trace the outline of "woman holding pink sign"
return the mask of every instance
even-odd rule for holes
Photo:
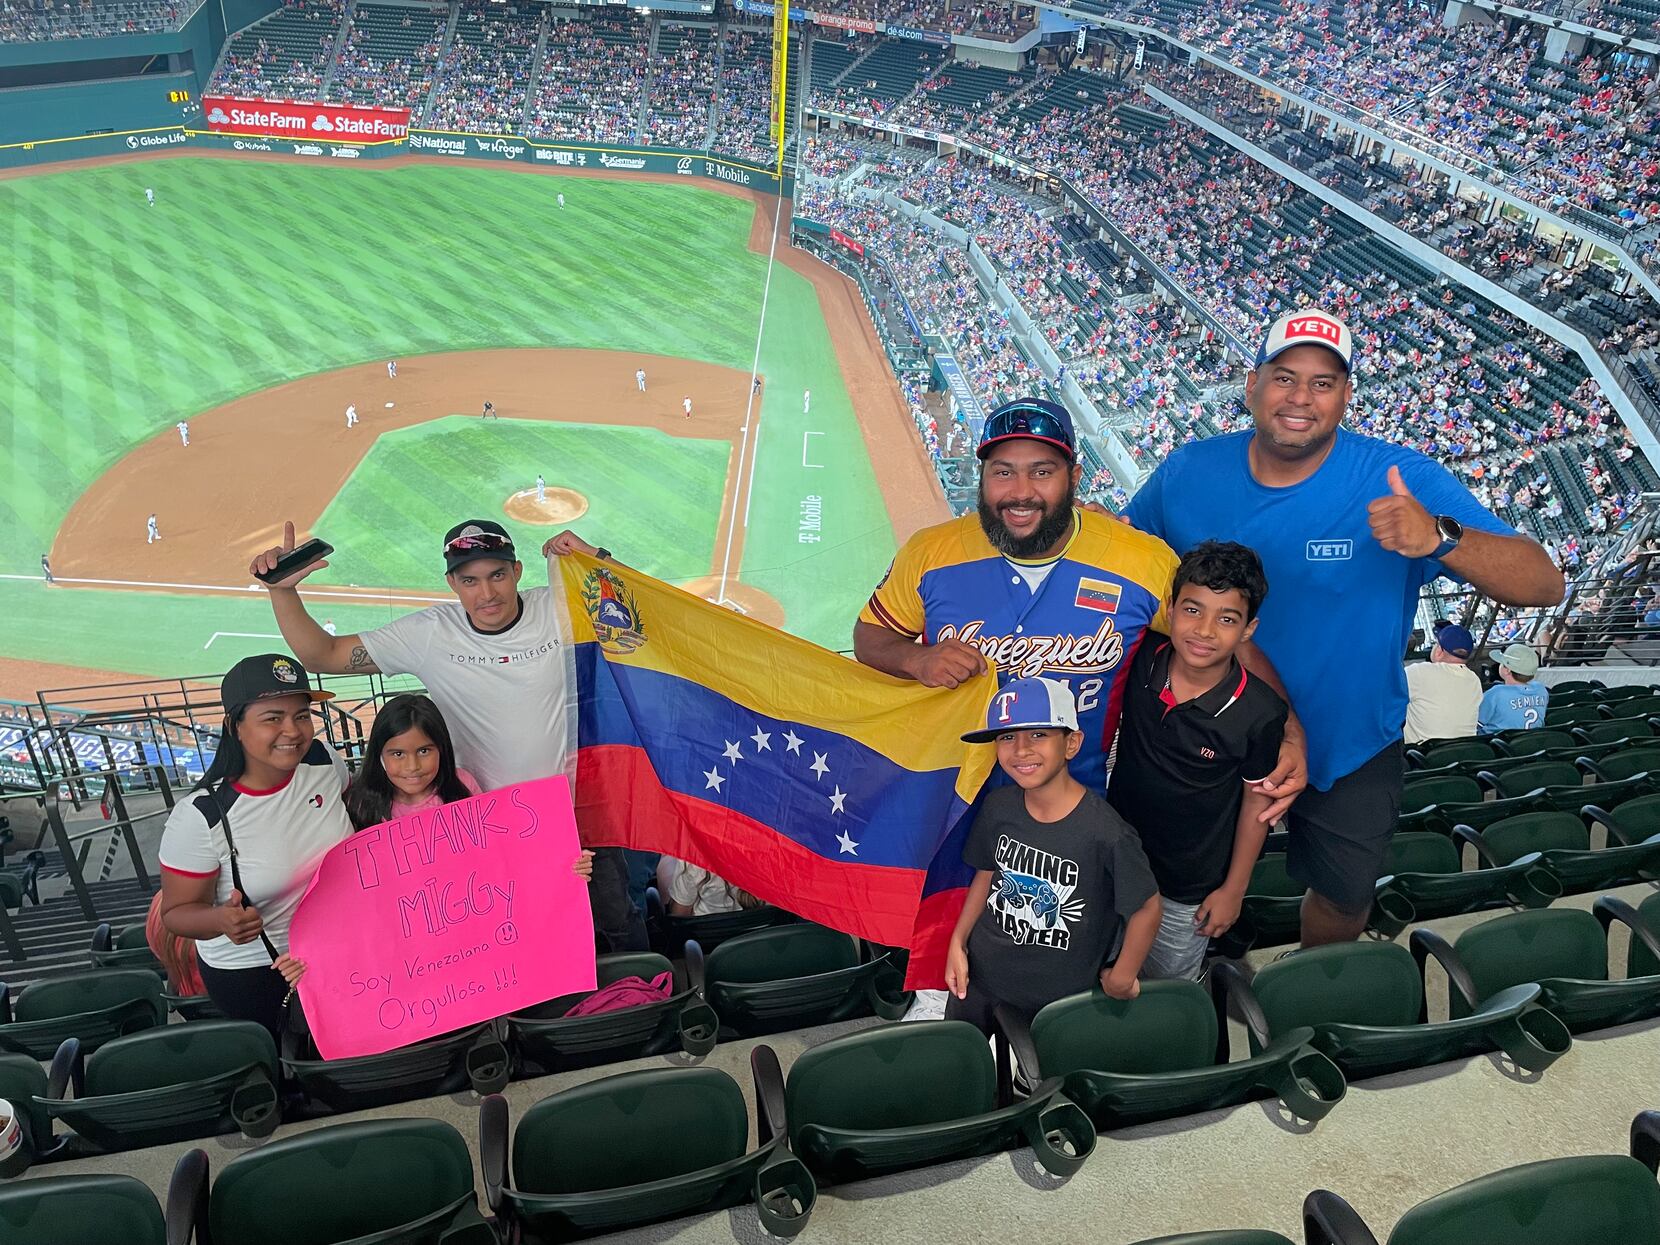
[[[221,683],[224,726],[215,756],[194,795],[177,804],[167,822],[160,847],[162,924],[175,935],[197,940],[200,976],[212,1001],[227,1017],[260,1022],[281,1040],[290,990],[273,963],[287,952],[289,922],[322,855],[354,831],[342,800],[349,776],[343,759],[315,735],[312,705],[333,695],[313,688],[305,668],[286,654],[265,654],[237,662]]]

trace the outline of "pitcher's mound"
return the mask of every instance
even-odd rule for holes
[[[729,580],[725,590],[726,603],[730,609],[735,606],[740,613],[777,628],[783,628],[786,615],[781,604],[768,593],[744,584]],[[711,575],[697,578],[681,585],[683,589],[715,602],[720,594],[720,581],[718,576]]]
[[[539,500],[535,489],[522,490],[510,495],[502,507],[508,517],[520,522],[544,525],[566,524],[580,517],[589,510],[589,501],[585,495],[575,490],[561,487],[547,487],[543,499]]]

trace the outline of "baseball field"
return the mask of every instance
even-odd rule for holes
[[[856,610],[904,535],[947,512],[853,284],[781,243],[768,287],[772,200],[742,188],[409,158],[339,166],[226,154],[125,158],[0,179],[7,258],[0,275],[0,575],[0,698],[126,677],[213,675],[242,655],[279,645],[267,603],[245,573],[251,553],[273,543],[285,518],[337,546],[330,568],[310,580],[312,612],[346,634],[444,595],[438,545],[449,524],[474,515],[506,522],[526,556],[526,584],[546,582],[536,546],[566,525],[643,570],[834,648],[845,648]]]

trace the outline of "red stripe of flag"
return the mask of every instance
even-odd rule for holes
[[[720,805],[662,787],[644,750],[628,745],[590,745],[579,749],[576,788],[576,813],[583,843],[589,846],[619,846],[664,853],[698,865],[765,900],[804,918],[887,946],[902,947],[909,943],[921,898],[924,870],[860,864],[850,856],[840,860],[823,857],[758,821]]]

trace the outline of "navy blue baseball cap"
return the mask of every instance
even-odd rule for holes
[[[1435,637],[1435,643],[1451,656],[1466,658],[1472,655],[1476,644],[1469,630],[1457,624],[1450,624],[1439,630]]]
[[[1003,441],[1020,438],[1039,440],[1063,451],[1069,461],[1076,461],[1075,433],[1070,413],[1061,404],[1045,399],[1019,399],[999,405],[985,420],[976,455],[983,461],[992,446]]]
[[[988,742],[1007,732],[1048,728],[1075,731],[1079,729],[1076,702],[1069,688],[1059,681],[1042,677],[1015,679],[1002,686],[994,695],[988,708],[986,728],[961,735],[964,742]]]

